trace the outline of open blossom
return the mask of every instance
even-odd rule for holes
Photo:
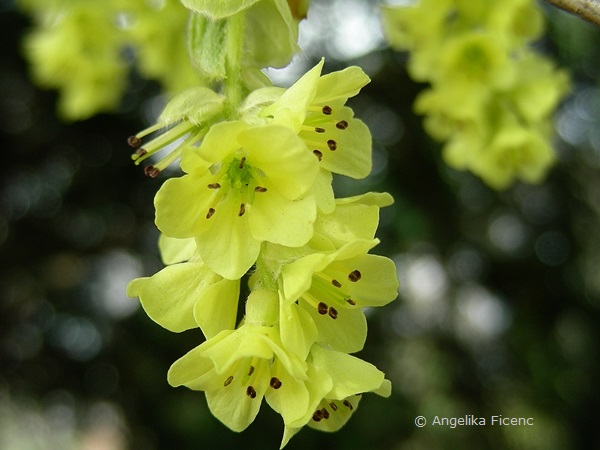
[[[275,125],[251,127],[241,121],[220,123],[212,127],[197,150],[187,152],[182,156],[181,167],[187,174],[182,177],[168,180],[160,189],[155,199],[157,227],[166,235],[177,238],[196,238],[198,252],[207,266],[225,278],[234,279],[241,277],[255,263],[262,242],[267,241],[293,247],[304,245],[313,234],[312,225],[316,217],[316,204],[311,192],[318,170],[317,162],[305,150],[302,141],[288,128]]]
[[[279,340],[277,327],[246,323],[236,330],[225,330],[189,352],[172,365],[168,374],[169,383],[174,386],[184,385],[190,389],[205,391],[208,404],[213,415],[234,431],[241,431],[251,424],[258,413],[264,396],[284,418],[285,423],[293,423],[306,415],[309,407],[309,392],[305,384],[308,376],[306,363],[293,354],[288,353]]]
[[[206,337],[210,338],[225,329],[232,329],[235,325],[240,288],[240,280],[231,280],[225,279],[212,271],[196,255],[188,261],[169,265],[150,277],[144,277],[135,279],[130,282],[127,291],[128,295],[132,297],[139,297],[142,306],[150,318],[168,330],[175,332],[180,332],[190,329],[200,327]]]
[[[237,330],[223,330],[186,354],[172,365],[168,374],[169,383],[174,386],[185,386],[191,389],[204,391],[211,411],[219,420],[234,431],[241,431],[251,424],[258,413],[264,397],[273,409],[282,415],[285,429],[282,447],[299,429],[307,425],[333,432],[345,423],[357,406],[360,394],[364,392],[374,392],[385,396],[389,395],[390,387],[382,372],[372,365],[356,357],[315,345],[305,360],[288,351],[281,341],[276,323],[276,316],[268,312],[278,299],[274,291],[258,290],[251,293],[248,302],[253,305],[243,324]]]
[[[344,105],[349,98],[356,95],[371,79],[359,68],[354,66],[322,76],[321,71],[325,60],[321,60],[314,68],[309,71],[287,90],[274,102],[263,109],[259,115],[272,123],[280,123],[291,127],[304,141],[308,149],[320,162],[320,166],[327,171],[344,175],[354,178],[364,178],[370,173],[372,165],[371,160],[371,135],[366,125],[358,119],[354,118],[353,111]]]
[[[351,355],[314,345],[307,360],[309,368],[313,368],[316,373],[327,373],[327,378],[320,385],[308,384],[311,388],[310,407],[303,417],[291,423],[285,423],[284,434],[281,445],[281,449],[305,425],[324,431],[331,432],[339,430],[349,419],[356,409],[363,393],[371,392],[384,397],[389,397],[391,393],[391,382],[384,378],[384,374],[371,364]]]
[[[363,308],[382,306],[394,300],[397,296],[398,282],[394,264],[390,259],[377,255],[366,254],[368,250],[378,243],[378,240],[356,240],[333,252],[317,252],[298,259],[282,268],[280,283],[280,317],[283,342],[291,348],[301,349],[310,341],[298,342],[296,336],[312,336],[311,330],[315,325],[318,333],[317,341],[336,350],[351,353],[362,350],[367,334],[367,326]]]

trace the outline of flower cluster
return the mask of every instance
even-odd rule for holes
[[[375,237],[381,208],[393,202],[389,194],[373,193],[336,200],[331,184],[334,174],[360,179],[371,172],[371,134],[345,103],[370,81],[358,66],[323,75],[323,59],[287,90],[273,86],[261,69],[285,66],[297,51],[298,22],[307,15],[310,0],[167,0],[160,2],[121,0],[90,2],[86,0],[18,0],[36,18],[37,26],[26,40],[26,50],[40,83],[61,90],[60,108],[65,118],[80,119],[118,106],[132,63],[141,75],[158,80],[173,93],[154,125],[129,138],[134,164],[144,164],[147,176],[156,177],[168,166],[178,160],[184,175],[167,179],[155,196],[156,224],[161,233],[159,247],[165,267],[154,275],[130,281],[128,295],[138,298],[150,318],[173,333],[199,328],[206,339],[172,365],[168,373],[169,384],[204,391],[212,414],[233,430],[240,431],[251,425],[264,399],[284,420],[283,445],[305,425],[327,431],[337,431],[351,417],[365,391],[390,396],[391,384],[375,366],[353,355],[363,348],[368,333],[364,308],[383,306],[396,298],[398,286],[396,268],[390,259],[369,253],[379,242]],[[240,293],[248,291],[247,299],[240,305]]]
[[[414,80],[431,83],[431,87],[421,94],[414,105],[417,112],[426,115],[425,128],[436,139],[446,141],[443,156],[448,165],[460,170],[468,169],[496,189],[507,187],[516,179],[532,183],[539,182],[556,159],[549,143],[551,129],[550,116],[558,103],[568,90],[568,79],[564,72],[555,70],[549,60],[533,52],[529,45],[543,33],[543,18],[533,0],[511,0],[500,2],[482,2],[478,0],[419,0],[416,4],[402,7],[389,7],[384,10],[384,21],[389,41],[397,49],[410,51],[409,71]]]
[[[35,23],[24,44],[25,55],[30,62],[33,76],[40,86],[60,90],[58,111],[65,120],[87,119],[98,113],[114,111],[119,107],[132,67],[145,78],[158,81],[169,96],[194,86],[208,85],[212,81],[229,76],[222,47],[228,28],[226,23],[243,14],[246,23],[242,37],[246,46],[241,63],[243,71],[242,81],[252,89],[269,84],[259,69],[269,66],[284,67],[297,50],[298,21],[306,14],[308,1],[265,0],[257,1],[214,1],[174,0],[152,1],[128,0],[105,0],[98,2],[83,0],[18,0],[19,6],[31,15]]]
[[[187,57],[186,40],[180,30],[185,28],[190,13],[176,0],[166,0],[162,2],[149,2],[134,0],[106,0],[92,4],[84,0],[56,0],[52,1],[30,0],[19,0],[20,6],[32,15],[36,25],[25,39],[25,54],[32,64],[32,75],[41,86],[60,90],[59,111],[63,118],[71,120],[85,119],[98,113],[115,110],[119,105],[126,87],[132,61],[129,56],[134,56],[137,71],[145,77],[159,81],[171,93],[200,83],[202,79],[193,69]],[[178,70],[171,70],[176,63]]]
[[[212,414],[233,430],[242,431],[255,419],[263,399],[283,417],[285,429],[282,446],[305,425],[327,431],[337,431],[356,409],[362,393],[374,392],[387,397],[392,387],[376,367],[352,355],[363,348],[368,330],[363,308],[383,306],[396,298],[398,285],[396,269],[391,259],[368,253],[379,241],[375,237],[381,207],[392,203],[390,194],[372,193],[336,200],[331,185],[333,173],[358,179],[367,176],[371,169],[371,137],[368,129],[344,103],[370,81],[358,66],[321,76],[323,60],[288,89],[266,87],[252,91],[231,114],[226,97],[207,88],[194,88],[174,97],[165,108],[158,124],[128,139],[136,150],[132,158],[138,163],[164,149],[167,153],[160,161],[145,168],[148,175],[155,176],[178,156],[184,175],[166,180],[155,197],[156,225],[162,233],[159,245],[166,267],[152,276],[133,280],[128,287],[129,296],[138,297],[150,318],[174,333],[199,327],[207,340],[175,362],[168,372],[169,384],[204,391]],[[238,305],[241,280],[247,274],[250,293],[244,305]],[[241,323],[235,323],[239,307],[245,309]],[[147,139],[155,131],[159,136]]]

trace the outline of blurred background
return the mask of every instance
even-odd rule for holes
[[[371,128],[374,140],[374,171],[364,182],[335,178],[336,195],[341,197],[371,190],[392,192],[397,203],[382,211],[377,252],[395,260],[401,284],[398,300],[381,310],[368,311],[370,334],[361,357],[377,365],[392,380],[394,392],[389,400],[366,394],[349,424],[337,434],[326,434],[305,428],[285,448],[396,450],[421,449],[565,449],[600,448],[598,420],[600,364],[600,62],[600,29],[547,7],[548,32],[538,48],[572,72],[574,90],[556,114],[558,164],[540,186],[517,184],[503,192],[492,191],[474,176],[449,169],[440,159],[440,146],[424,133],[420,118],[412,113],[413,98],[426,86],[411,82],[404,67],[407,56],[386,49],[373,2],[354,0],[315,0],[301,30],[302,53],[287,70],[268,71],[276,83],[287,86],[325,54],[327,73],[357,63],[373,80],[350,105]],[[124,291],[130,279],[160,270],[152,197],[169,174],[150,180],[131,161],[126,137],[151,124],[165,102],[157,85],[132,72],[129,89],[118,112],[67,125],[56,117],[57,93],[35,88],[20,52],[22,39],[32,23],[10,0],[0,0],[0,27],[3,34],[0,57],[0,130],[2,141],[2,173],[0,183],[0,448],[4,450],[67,449],[95,450],[154,449],[277,449],[282,435],[282,419],[265,404],[253,425],[240,435],[232,432],[211,416],[202,393],[170,388],[165,379],[170,364],[202,340],[199,330],[173,334],[154,324]],[[414,427],[414,416],[533,417],[532,427]]]

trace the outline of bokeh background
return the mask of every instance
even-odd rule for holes
[[[420,118],[412,113],[412,101],[425,86],[413,83],[405,72],[406,56],[386,49],[373,2],[354,0],[314,0],[309,18],[302,26],[302,53],[286,71],[269,71],[275,82],[287,86],[325,54],[327,72],[358,63],[373,80],[350,105],[371,128],[374,140],[374,171],[362,183],[336,177],[335,186],[338,197],[374,190],[392,192],[397,202],[382,212],[377,252],[395,259],[401,284],[398,301],[368,314],[370,331],[366,348],[359,355],[382,369],[393,382],[394,392],[389,400],[367,395],[346,428],[332,435],[306,429],[293,438],[287,448],[395,450],[422,449],[564,449],[599,448],[600,364],[600,29],[545,6],[549,32],[538,47],[572,72],[574,90],[556,114],[556,145],[559,161],[544,183],[534,186],[518,184],[503,192],[492,191],[471,175],[450,170],[440,159],[439,145],[424,134]],[[32,24],[9,0],[0,0],[0,131],[2,139],[0,189],[0,448],[4,450],[71,449],[93,450],[156,449],[277,449],[282,432],[282,420],[265,405],[254,424],[242,434],[232,433],[209,414],[203,394],[168,386],[165,373],[173,361],[201,342],[200,331],[172,334],[153,323],[124,291],[130,279],[160,270],[153,219],[153,196],[167,175],[151,180],[132,164],[125,138],[153,122],[164,102],[158,86],[131,73],[129,90],[117,112],[76,123],[62,123],[56,116],[57,93],[34,87],[21,54],[21,39]],[[414,416],[533,417],[532,427],[414,427]]]

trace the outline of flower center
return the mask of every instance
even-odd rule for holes
[[[267,188],[258,184],[258,181],[263,177],[259,171],[246,163],[246,156],[233,157],[230,162],[225,164],[221,163],[215,163],[210,169],[215,175],[207,187],[210,191],[217,191],[207,193],[207,195],[214,196],[207,211],[206,219],[210,219],[217,211],[217,205],[229,195],[236,195],[239,199],[239,208],[237,214],[238,217],[243,217],[251,205],[256,193],[261,194],[267,192]]]
[[[313,154],[321,161],[324,153],[338,150],[339,144],[338,140],[336,136],[339,132],[347,129],[349,125],[348,121],[337,117],[336,111],[328,104],[323,106],[313,106],[309,107],[305,121],[301,128],[300,135],[305,142],[312,150]]]
[[[338,308],[352,308],[356,307],[357,302],[350,297],[350,283],[357,283],[362,277],[361,272],[357,269],[348,272],[345,278],[339,277],[337,273],[333,276],[327,268],[322,272],[318,272],[313,275],[311,288],[300,297],[317,309],[318,313],[323,316],[327,315],[332,319],[337,319],[339,313]],[[321,300],[322,299],[327,299],[327,303]]]

